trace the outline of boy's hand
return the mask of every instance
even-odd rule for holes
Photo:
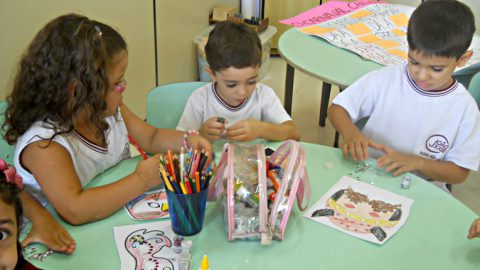
[[[476,218],[478,219],[474,220],[470,227],[469,232],[467,236],[468,239],[471,239],[476,237],[480,237],[480,218]]]
[[[393,172],[392,175],[397,176],[403,173],[407,172],[416,171],[421,167],[421,163],[423,162],[421,157],[414,155],[406,154],[395,151],[387,147],[383,147],[377,150],[381,150],[386,154],[378,159],[377,163],[379,167],[387,166],[385,170],[388,172]]]
[[[259,137],[259,133],[261,128],[261,124],[262,122],[257,120],[249,119],[250,120],[245,120],[238,122],[235,124],[227,128],[227,130],[226,134],[228,138],[229,139],[239,141],[251,141]]]
[[[224,134],[226,126],[226,121],[225,123],[221,122],[218,121],[218,117],[213,117],[209,119],[201,126],[201,127],[199,131],[200,134],[209,140],[213,140],[220,139],[223,134]]]
[[[357,161],[361,161],[369,159],[368,152],[368,148],[369,146],[373,148],[381,150],[385,147],[380,144],[374,142],[362,133],[359,130],[350,136],[345,136],[343,143],[341,147],[343,151],[344,156],[348,156],[351,155],[352,159]]]
[[[32,225],[31,230],[25,238],[21,243],[22,248],[23,248],[33,243],[41,243],[45,245],[49,248],[55,251],[65,253],[72,254],[75,249],[75,242],[66,229],[54,218],[51,215],[47,210],[41,209],[43,210],[35,214],[36,217],[31,219]]]

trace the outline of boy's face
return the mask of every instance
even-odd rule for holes
[[[458,59],[454,57],[427,56],[422,53],[415,50],[409,50],[408,55],[408,70],[412,78],[420,88],[426,91],[435,91],[447,89],[452,84],[453,80],[452,76],[456,67],[460,67],[464,65],[471,56],[471,52],[467,52]]]
[[[17,225],[14,207],[13,205],[9,205],[4,202],[0,199],[0,269],[8,269],[6,270],[14,269],[17,263],[18,258],[17,249],[17,237],[18,239]]]
[[[217,83],[216,88],[217,92],[224,102],[226,102],[229,106],[236,107],[242,104],[252,94],[255,89],[258,80],[259,66],[254,67],[239,68],[230,67],[216,72],[207,67],[206,69],[213,81]]]

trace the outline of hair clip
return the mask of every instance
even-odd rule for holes
[[[94,26],[94,27],[96,31],[97,32],[99,37],[103,36],[102,35],[102,32],[100,27],[97,25]]]
[[[18,175],[14,167],[13,167],[9,165],[2,159],[0,159],[0,170],[4,173],[6,180],[7,183],[10,183],[16,185],[19,189],[23,189],[23,181],[22,177]]]

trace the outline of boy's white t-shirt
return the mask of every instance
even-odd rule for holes
[[[457,82],[445,90],[437,92],[425,91],[418,87],[410,76],[406,65],[397,65],[383,68],[369,73],[358,80],[334,98],[333,103],[342,107],[349,113],[353,123],[365,117],[369,118],[362,132],[374,141],[388,146],[400,152],[422,156],[429,159],[449,161],[461,167],[476,171],[478,170],[480,161],[480,113],[475,101],[465,87]],[[379,152],[371,154],[378,156]]]
[[[188,131],[186,130],[198,130],[204,122],[213,117],[224,117],[227,121],[227,127],[231,126],[236,123],[242,120],[251,119],[267,122],[275,124],[279,124],[292,119],[285,110],[272,88],[262,84],[258,83],[252,94],[244,103],[237,107],[232,107],[227,104],[220,98],[215,89],[215,83],[211,82],[195,90],[189,98],[186,105],[176,130]]]
[[[110,127],[107,132],[107,148],[101,147],[90,142],[80,134],[74,131],[68,134],[64,134],[55,136],[53,141],[64,147],[69,153],[73,161],[78,176],[83,187],[89,183],[95,176],[103,172],[123,160],[131,157],[128,138],[128,133],[120,111],[116,117],[112,116],[105,118]],[[24,148],[35,141],[43,140],[51,138],[54,133],[44,121],[37,121],[18,139],[14,156],[14,164],[19,175],[23,178],[24,186],[33,196],[37,198],[42,205],[46,205],[48,201],[33,175],[22,167],[20,163],[19,158]],[[53,184],[61,179],[49,179]]]

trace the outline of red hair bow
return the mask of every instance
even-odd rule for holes
[[[14,167],[13,167],[9,165],[2,159],[0,159],[0,171],[2,171],[5,175],[7,184],[8,183],[10,183],[16,185],[19,189],[23,189],[23,181],[22,177],[18,175]]]

